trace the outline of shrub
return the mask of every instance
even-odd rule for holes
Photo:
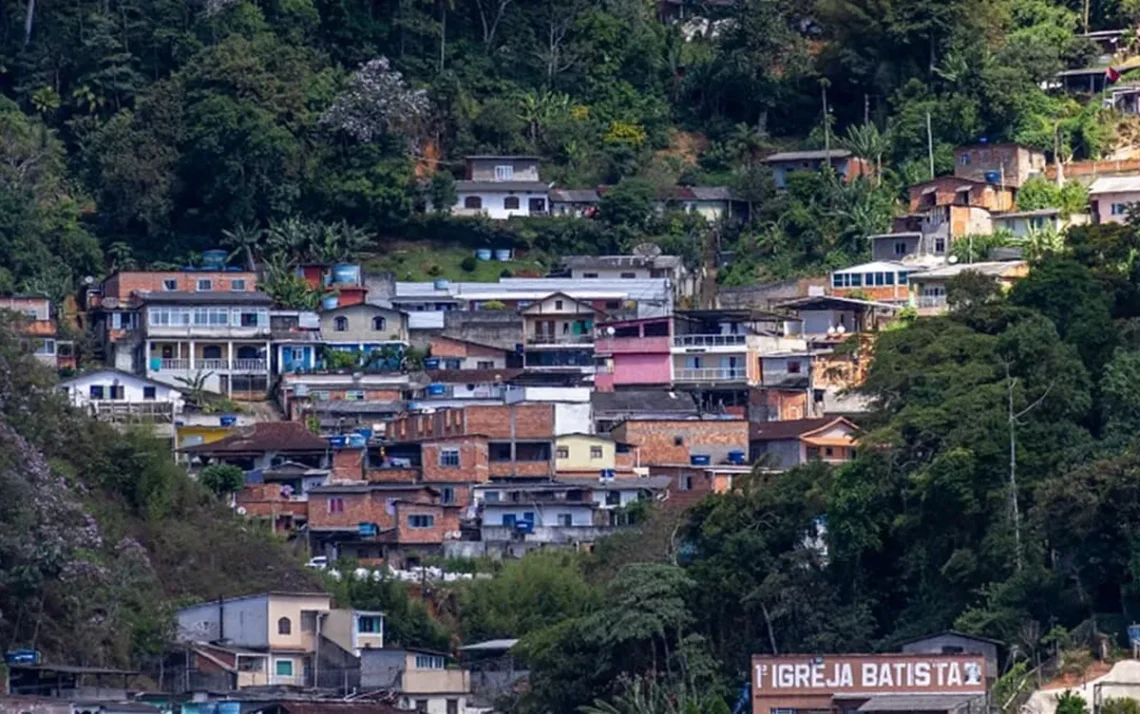
[[[469,273],[474,272],[477,266],[477,262],[474,256],[468,255],[461,261],[460,266],[462,270]]]
[[[245,483],[245,473],[240,467],[230,464],[213,464],[205,468],[200,474],[199,481],[207,488],[220,497],[240,490]]]

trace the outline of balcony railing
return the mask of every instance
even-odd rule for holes
[[[947,307],[947,299],[945,295],[936,295],[932,296],[918,296],[916,299],[916,306],[919,308],[934,309],[938,309]]]
[[[190,361],[187,359],[161,359],[159,362],[159,367],[161,371],[186,370],[190,369]]]
[[[533,345],[586,345],[593,344],[594,340],[593,335],[587,334],[581,334],[577,335],[569,334],[564,335],[542,334],[537,334],[527,338],[527,343]]]
[[[267,366],[266,360],[262,359],[237,359],[233,361],[232,370],[238,372],[261,372],[266,370]]]
[[[170,423],[173,419],[174,412],[172,403],[155,401],[141,402],[97,401],[91,403],[92,410],[96,418],[100,420],[115,423],[142,421],[142,422]]]
[[[220,359],[202,359],[195,362],[196,367],[205,370],[229,370],[229,365],[228,360]]]
[[[678,335],[673,337],[673,346],[678,347],[708,347],[741,346],[745,345],[747,341],[747,335],[741,334],[694,334],[692,335]]]
[[[675,381],[684,382],[720,382],[743,381],[747,379],[746,368],[713,368],[680,368],[675,370]]]

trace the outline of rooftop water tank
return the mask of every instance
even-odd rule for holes
[[[446,385],[436,383],[427,385],[426,393],[430,396],[443,396],[446,392]]]
[[[745,451],[734,450],[728,452],[727,459],[728,463],[734,465],[745,465]]]
[[[329,296],[322,299],[321,304],[323,310],[332,310],[337,308],[338,304],[338,296]]]
[[[996,184],[1000,182],[1001,178],[1001,173],[998,171],[986,171],[984,177],[986,182]]]
[[[331,272],[332,278],[331,283],[339,285],[355,285],[360,283],[360,266],[356,264],[334,264]]]
[[[426,358],[424,361],[425,369],[439,369],[441,362],[439,358]]]
[[[206,250],[202,254],[202,264],[204,268],[223,269],[228,255],[227,251],[219,249]]]
[[[495,249],[494,251],[495,259],[500,262],[506,262],[511,260],[512,253],[512,249],[506,248],[508,249]]]
[[[690,458],[691,465],[700,466],[705,466],[710,465],[711,461],[710,456],[706,454],[692,454]]]
[[[491,261],[492,253],[491,249],[487,249],[476,249],[475,254],[476,258],[481,261]]]
[[[439,290],[445,290],[449,289],[450,285],[450,281],[447,279],[440,278],[433,281],[434,289]]]

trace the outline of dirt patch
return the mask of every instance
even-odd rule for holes
[[[1065,673],[1045,684],[1040,689],[1045,690],[1064,690],[1082,686],[1090,681],[1104,676],[1111,671],[1113,665],[1100,661],[1092,663],[1083,673]]]
[[[700,154],[708,148],[709,142],[706,136],[698,132],[688,132],[675,130],[670,132],[670,146],[657,152],[660,157],[677,157],[685,162],[695,164]]]

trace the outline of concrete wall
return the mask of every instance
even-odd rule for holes
[[[513,171],[510,181],[539,181],[539,175],[537,159],[522,157],[493,157],[491,158],[473,158],[467,160],[467,179],[477,181],[491,181],[504,180],[498,178],[496,174],[496,166],[510,166]]]
[[[901,649],[904,653],[921,654],[938,654],[962,652],[968,654],[978,654],[984,656],[986,661],[987,678],[995,678],[998,674],[998,649],[996,644],[977,640],[954,633],[948,632],[930,636],[921,640],[904,644]]]
[[[458,215],[485,215],[492,219],[504,219],[514,216],[531,216],[530,203],[531,199],[542,200],[541,214],[549,210],[548,190],[538,191],[498,191],[488,188],[483,188],[476,191],[463,190],[457,191],[457,200],[452,212]],[[505,207],[505,200],[509,197],[517,198],[520,206],[516,209],[509,209]],[[480,208],[466,208],[468,196],[478,198],[481,204]]]
[[[268,617],[269,643],[270,647],[300,649],[311,651],[315,649],[315,620],[312,629],[307,631],[304,625],[303,611],[327,612],[330,608],[331,598],[326,595],[319,596],[274,594],[269,597],[268,606]],[[280,634],[279,629],[279,620],[286,617],[290,622],[290,634]]]
[[[667,354],[617,354],[612,357],[613,367],[613,383],[617,385],[646,384],[671,384],[673,375],[671,355]]]
[[[750,455],[752,460],[764,459],[765,467],[784,469],[793,467],[802,463],[802,446],[798,438],[784,440],[762,441],[753,442],[753,448]]]
[[[355,305],[323,312],[320,314],[321,335],[326,342],[363,343],[376,343],[389,342],[394,340],[407,341],[408,336],[404,317],[401,313],[371,305]],[[348,330],[341,332],[335,331],[335,322],[338,317],[348,318]],[[385,320],[384,330],[373,330],[372,320],[378,316]]]
[[[270,642],[268,635],[268,596],[222,602],[220,606],[218,602],[210,602],[180,610],[177,617],[179,639],[186,641],[213,641],[224,637],[235,645],[247,647],[268,647]],[[224,628],[220,625],[224,616]]]
[[[59,387],[68,389],[69,400],[72,405],[82,407],[91,403],[91,387],[97,385],[102,386],[104,391],[104,400],[110,400],[110,388],[115,385],[123,386],[123,393],[121,401],[131,403],[148,401],[155,402],[168,402],[174,405],[175,412],[181,412],[183,401],[181,392],[166,385],[155,385],[129,375],[111,371],[99,371],[80,376],[62,383]],[[155,395],[152,400],[144,400],[144,387],[156,387]]]
[[[1117,193],[1103,193],[1089,197],[1095,223],[1124,223],[1128,222],[1127,208],[1129,204],[1140,202],[1140,192],[1121,192]],[[1114,213],[1114,206],[1118,207],[1119,213]]]
[[[556,441],[556,451],[555,466],[557,471],[577,470],[582,471],[596,471],[602,469],[615,469],[615,445],[612,440],[598,437],[579,435],[560,436]],[[559,448],[566,448],[569,455],[565,458],[557,458]],[[590,456],[594,448],[601,448],[601,453],[597,458]]]

